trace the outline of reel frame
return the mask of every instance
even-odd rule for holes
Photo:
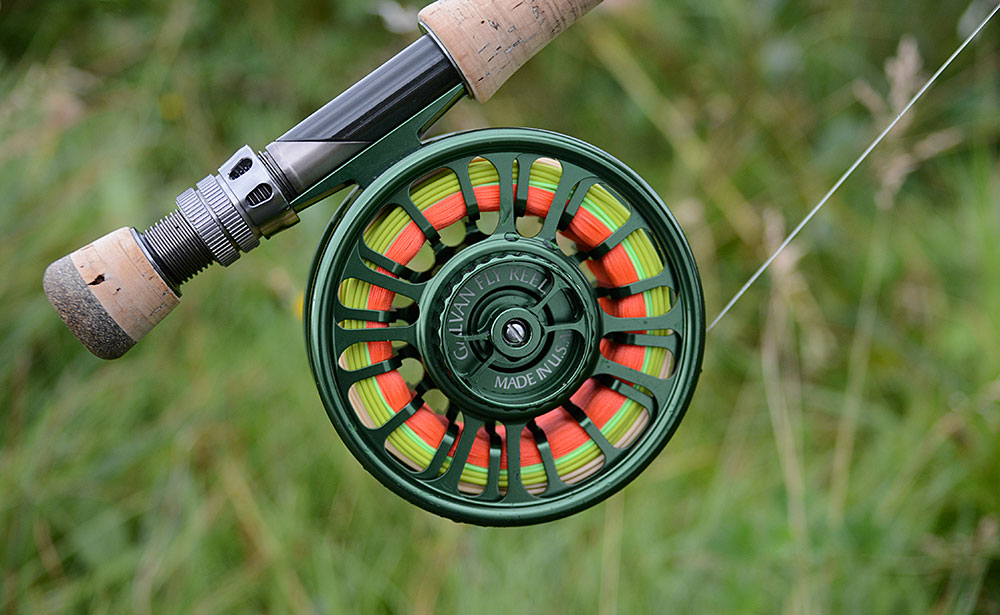
[[[335,214],[325,232],[310,272],[304,318],[310,365],[329,418],[352,453],[384,485],[420,507],[453,520],[484,525],[524,525],[564,517],[599,502],[624,487],[654,459],[678,427],[693,394],[701,366],[705,334],[704,305],[697,268],[683,232],[657,194],[632,170],[600,149],[566,135],[532,129],[488,129],[450,135],[421,143],[418,135],[459,98],[453,91],[350,162],[351,169],[339,169],[299,199],[312,202],[345,185],[349,176],[368,187],[351,195]],[[448,168],[455,172],[464,194],[469,194],[468,167],[471,160],[485,158],[497,169],[501,189],[499,222],[491,237],[463,249],[463,261],[481,267],[491,253],[529,255],[558,269],[560,257],[575,267],[582,260],[556,253],[555,234],[566,222],[566,209],[546,216],[539,239],[518,236],[514,221],[522,211],[531,166],[538,158],[556,158],[563,169],[551,210],[559,203],[578,206],[583,198],[570,199],[574,187],[584,181],[601,182],[632,208],[628,221],[599,247],[605,253],[639,228],[653,236],[665,261],[663,273],[624,288],[588,288],[577,301],[590,304],[590,320],[576,328],[579,336],[667,348],[673,355],[673,373],[664,380],[615,363],[592,347],[574,381],[550,399],[531,405],[531,398],[506,404],[492,400],[477,407],[465,397],[461,409],[464,423],[456,423],[457,388],[449,390],[448,428],[431,461],[422,471],[409,468],[386,447],[387,437],[420,409],[428,388],[448,389],[446,367],[435,363],[423,367],[432,380],[420,383],[411,402],[378,428],[362,425],[349,398],[353,384],[397,368],[402,357],[432,354],[432,306],[448,293],[439,288],[449,274],[424,277],[366,247],[362,236],[369,223],[390,203],[401,203],[429,239],[434,231],[408,198],[410,187],[433,170]],[[615,448],[581,409],[568,401],[576,385],[593,376],[647,410],[649,419],[638,438],[624,448]],[[544,432],[533,420],[558,405],[565,409],[598,447],[604,461],[595,474],[574,485],[561,480]],[[415,299],[419,313],[361,311],[344,306],[338,295],[341,283],[352,277]],[[670,309],[662,315],[643,318],[619,318],[597,307],[597,295],[618,297],[661,286],[672,288]],[[350,345],[390,340],[407,342],[402,355],[350,373],[339,361]],[[471,495],[458,488],[461,474],[480,426],[490,440],[488,480],[480,493]],[[521,437],[503,438],[496,427],[501,425],[505,434],[529,432],[535,439],[547,475],[543,492],[530,494],[521,481]],[[350,329],[339,324],[351,319],[387,323],[400,317],[412,319],[406,326]],[[500,484],[501,458],[507,461],[505,489]],[[672,334],[660,336],[634,332],[669,329]],[[377,263],[390,277],[364,264]],[[520,178],[514,177],[513,162],[517,161]],[[578,286],[576,279],[563,284]]]

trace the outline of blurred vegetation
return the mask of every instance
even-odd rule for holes
[[[147,225],[171,208],[173,199],[245,143],[262,146],[418,36],[388,16],[392,3],[165,0],[6,0],[0,10],[0,609],[2,613],[493,612],[1000,612],[1000,198],[999,30],[994,22],[732,313],[709,336],[703,380],[685,422],[659,459],[623,493],[583,513],[539,528],[486,529],[454,524],[416,509],[379,486],[345,450],[325,416],[306,365],[297,310],[312,252],[333,204],[314,206],[297,226],[224,271],[216,266],[185,287],[186,301],[140,345],[116,363],[94,360],[65,330],[40,291],[45,265],[114,227]],[[989,2],[916,0],[612,1],[558,40],[484,106],[465,101],[442,121],[442,130],[526,124],[565,132],[593,142],[637,168],[663,196],[685,227],[701,266],[710,318],[989,8]]]

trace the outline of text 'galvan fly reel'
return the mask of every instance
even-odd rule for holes
[[[558,518],[588,507],[621,489],[650,463],[677,428],[694,391],[701,365],[705,327],[701,285],[691,250],[668,208],[636,173],[601,150],[565,135],[530,129],[486,129],[420,142],[424,131],[467,92],[483,100],[557,31],[539,24],[537,12],[491,15],[480,24],[468,16],[496,10],[493,3],[443,0],[420,13],[429,34],[259,153],[247,147],[178,200],[178,210],[142,234],[124,228],[54,263],[46,273],[45,290],[67,324],[96,355],[119,357],[176,304],[181,284],[213,261],[228,265],[259,242],[299,220],[296,212],[345,187],[359,185],[330,221],[310,274],[304,313],[309,361],[330,419],[354,455],[382,483],[420,507],[456,520],[489,525],[520,525]],[[469,67],[468,46],[519,31],[521,36],[533,26],[549,34],[503,71]],[[542,3],[563,28],[597,3]],[[511,31],[489,25],[509,22]]]

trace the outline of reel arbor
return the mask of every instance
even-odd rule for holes
[[[491,129],[445,137],[417,149],[380,175],[331,221],[315,259],[307,293],[305,321],[310,364],[329,417],[352,452],[379,481],[421,507],[456,520],[491,525],[528,524],[565,516],[604,499],[632,480],[661,450],[681,420],[696,385],[704,343],[703,301],[696,265],[681,230],[660,198],[630,169],[597,148],[563,135],[530,129]]]

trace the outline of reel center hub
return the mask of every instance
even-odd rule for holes
[[[430,288],[433,310],[427,319],[424,351],[440,359],[425,362],[436,384],[448,395],[460,401],[461,409],[487,418],[534,417],[556,407],[577,390],[598,358],[599,308],[592,289],[575,262],[544,244],[522,239],[515,243],[501,239],[484,241],[461,252],[441,268]]]
[[[513,308],[503,313],[496,319],[492,336],[495,345],[498,350],[507,354],[517,354],[531,342],[537,338],[537,331],[539,324],[532,314],[521,308]]]
[[[522,307],[511,307],[503,311],[494,319],[489,338],[495,350],[511,360],[520,359],[532,355],[538,348],[542,341],[543,329],[537,316],[529,310]]]

